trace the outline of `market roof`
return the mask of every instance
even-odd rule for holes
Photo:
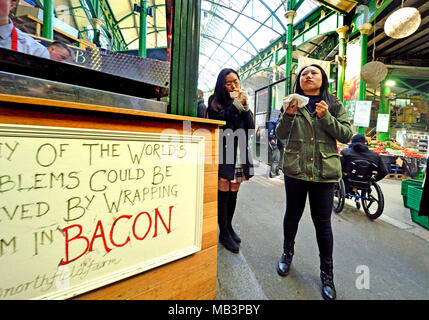
[[[214,87],[217,75],[222,68],[228,67],[237,69],[253,59],[260,57],[262,50],[286,34],[286,23],[285,14],[287,0],[201,0],[201,14],[199,76],[199,87],[204,91],[210,91]],[[375,28],[368,38],[368,56],[370,60],[375,36],[376,43],[376,59],[388,58],[390,64],[396,64],[395,60],[400,60],[404,64],[412,64],[416,59],[420,62],[429,52],[428,24],[429,2],[425,0],[391,0],[377,3],[385,7],[375,22]],[[92,41],[94,36],[94,16],[99,16],[102,25],[101,47],[114,50],[137,50],[139,42],[139,12],[140,0],[55,0],[55,9],[56,17],[77,30],[76,37]],[[395,40],[386,36],[383,29],[384,22],[389,14],[402,5],[417,7],[421,14],[422,22],[417,32],[408,38]],[[152,13],[147,19],[147,48],[165,48],[167,45],[165,0],[147,0]],[[300,4],[294,21],[295,25],[322,6],[343,14],[352,13],[357,6],[369,2],[362,0],[302,0],[293,2]],[[300,46],[294,53],[294,58],[325,46],[326,34],[321,36]],[[25,0],[20,2],[23,5],[34,4],[42,8],[43,0]],[[338,50],[333,47],[328,57],[333,59]],[[23,21],[23,28],[29,28]],[[33,29],[26,32],[34,33]]]
[[[272,41],[285,33],[286,29],[285,13],[287,0],[201,0],[201,29],[199,71],[199,87],[204,91],[209,91],[214,87],[217,75],[222,68],[228,67],[236,69],[255,56]],[[101,2],[101,12],[97,12],[103,26],[100,40],[101,46],[110,49],[116,50],[120,47],[126,50],[138,50],[139,23],[139,12],[140,0],[107,0]],[[79,31],[80,37],[92,41],[94,34],[94,22],[91,18],[96,15],[96,0],[55,0],[55,8],[56,16]],[[147,5],[152,8],[152,15],[147,18],[147,49],[167,47],[165,0],[150,0]],[[296,22],[320,5],[311,0],[304,0],[297,11]],[[43,7],[43,0],[28,0],[27,2],[34,1]],[[117,30],[110,33],[104,30]]]
[[[255,56],[273,41],[286,32],[286,24],[285,13],[287,9],[285,1],[279,0],[214,0],[202,0],[201,32],[199,70],[199,87],[204,91],[208,91],[214,88],[218,72],[223,68],[230,68],[237,69]],[[298,21],[319,5],[311,0],[305,0],[298,9],[295,21]]]

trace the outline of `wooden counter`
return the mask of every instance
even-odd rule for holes
[[[207,299],[216,299],[217,253],[217,192],[218,170],[217,162],[218,152],[218,128],[224,122],[204,119],[124,109],[74,103],[43,99],[14,96],[0,94],[0,124],[7,124],[70,128],[117,131],[143,133],[160,133],[167,128],[175,129],[181,134],[192,134],[205,137],[206,145],[205,150],[203,212],[202,243],[201,250],[193,254],[163,265],[76,296],[71,299]],[[184,131],[184,123],[190,125],[190,131]]]

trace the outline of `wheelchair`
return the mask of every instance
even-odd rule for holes
[[[360,209],[359,199],[361,201],[363,209],[367,217],[373,220],[378,218],[383,213],[384,207],[384,197],[381,189],[374,177],[377,172],[378,167],[373,163],[366,160],[356,160],[351,162],[346,167],[343,173],[343,177],[339,182],[335,184],[334,191],[334,203],[333,208],[334,212],[339,213],[344,209],[345,199],[354,199],[357,209]]]

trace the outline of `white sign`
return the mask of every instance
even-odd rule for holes
[[[371,112],[371,108],[372,102],[370,101],[356,101],[356,103],[354,115],[354,121],[353,125],[355,126],[364,127],[369,127]]]
[[[378,132],[389,132],[389,114],[381,114],[379,113],[377,117],[377,121],[376,130]]]
[[[0,125],[0,299],[65,299],[161,265],[201,250],[204,170],[204,137],[196,136],[58,128],[25,126]]]

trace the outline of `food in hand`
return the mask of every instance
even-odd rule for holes
[[[283,107],[286,109],[289,105],[292,100],[296,100],[299,108],[301,108],[307,105],[309,100],[309,98],[295,93],[293,94],[291,94],[283,98]]]
[[[248,95],[247,91],[244,89],[240,89],[235,91],[230,92],[230,96],[232,99],[237,98],[239,100],[247,99]]]

